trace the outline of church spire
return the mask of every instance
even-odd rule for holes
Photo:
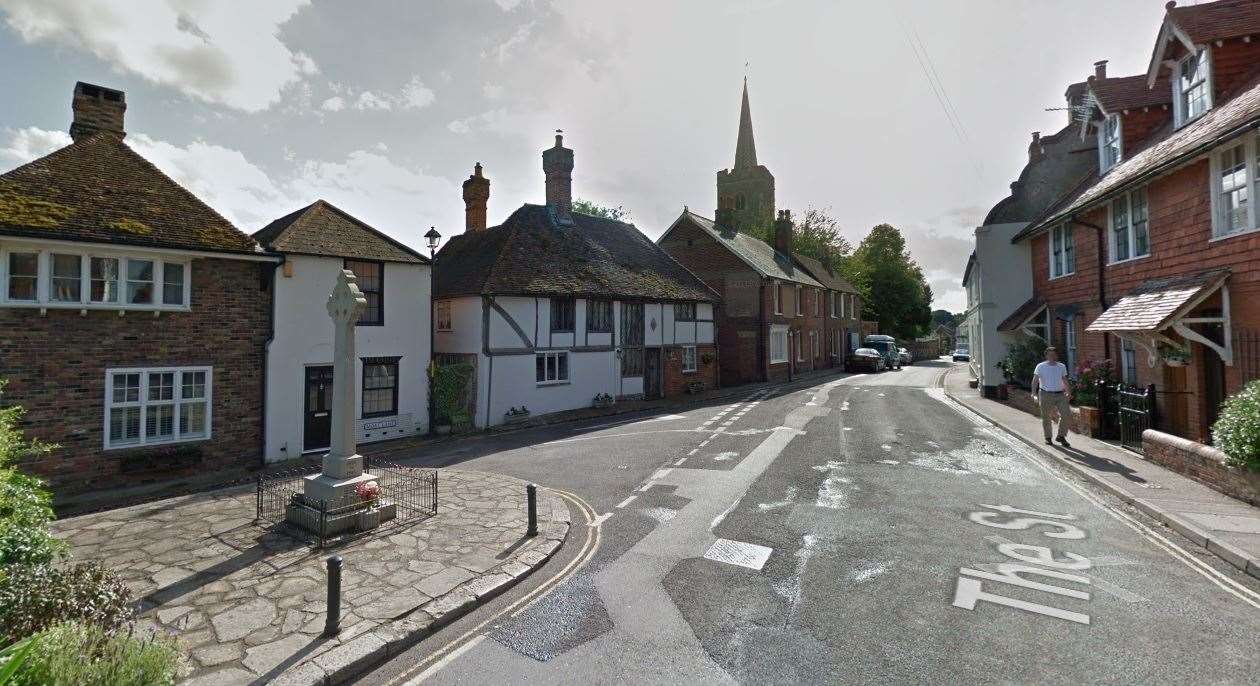
[[[758,165],[752,127],[748,93],[747,77],[744,77],[741,111],[735,160],[733,169],[740,169],[754,167]]]

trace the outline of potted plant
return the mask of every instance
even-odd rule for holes
[[[377,503],[380,496],[380,487],[375,480],[359,483],[355,488],[355,493],[360,499],[364,506],[358,515],[358,528],[362,531],[374,529],[381,523],[381,513]]]
[[[1110,360],[1103,360],[1083,364],[1078,368],[1076,378],[1070,381],[1072,390],[1072,403],[1077,406],[1083,426],[1078,428],[1092,437],[1098,437],[1102,435],[1103,416],[1098,389],[1100,384],[1110,385],[1118,382]]]
[[[1165,365],[1172,367],[1183,367],[1189,365],[1191,358],[1191,354],[1188,348],[1180,346],[1162,345],[1160,348],[1160,355],[1163,360]]]
[[[518,407],[511,407],[505,414],[505,422],[509,424],[514,424],[526,421],[530,416],[530,410],[525,406]]]
[[[593,405],[596,408],[604,408],[612,406],[615,401],[614,397],[610,394],[606,393],[599,393],[594,396]]]

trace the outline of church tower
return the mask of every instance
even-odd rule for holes
[[[766,166],[758,164],[752,128],[747,81],[745,76],[734,166],[717,172],[717,210],[715,214],[720,224],[729,224],[728,228],[741,229],[763,229],[772,225],[775,217],[774,178]]]

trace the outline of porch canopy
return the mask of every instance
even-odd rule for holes
[[[1049,340],[1049,333],[1045,315],[1047,304],[1044,300],[1033,298],[1024,303],[998,325],[997,330],[1004,333],[1015,332],[1022,332],[1026,334],[1036,336],[1045,340]]]
[[[1180,344],[1168,337],[1168,332],[1175,332],[1188,341],[1198,342],[1217,353],[1227,366],[1232,364],[1229,293],[1225,282],[1230,273],[1229,269],[1216,269],[1193,274],[1148,280],[1126,295],[1105,311],[1085,329],[1089,332],[1113,333],[1148,350],[1151,367],[1155,365],[1157,358],[1157,347],[1160,342],[1180,349]],[[1221,314],[1217,316],[1189,316],[1193,311],[1219,290],[1221,297]],[[1223,329],[1222,343],[1218,343],[1191,328],[1191,325],[1221,325]]]

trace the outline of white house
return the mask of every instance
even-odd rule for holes
[[[478,428],[503,423],[511,409],[527,408],[531,416],[591,406],[599,394],[614,398],[667,396],[717,386],[718,375],[714,312],[717,295],[631,224],[571,211],[570,187],[573,153],[556,138],[556,146],[544,152],[548,205],[523,205],[498,227],[485,227],[485,207],[489,184],[479,166],[463,186],[468,220],[465,234],[453,238],[438,254],[435,263],[435,357],[439,363],[467,362],[474,367],[476,383],[466,406]]]
[[[265,457],[270,462],[328,449],[331,423],[333,329],[325,304],[341,269],[351,270],[369,303],[356,328],[356,425],[358,442],[365,443],[428,432],[428,365],[430,358],[431,267],[428,259],[321,199],[269,224],[253,236],[269,251],[283,255],[284,263],[274,272],[274,331],[267,349],[265,417]]]

